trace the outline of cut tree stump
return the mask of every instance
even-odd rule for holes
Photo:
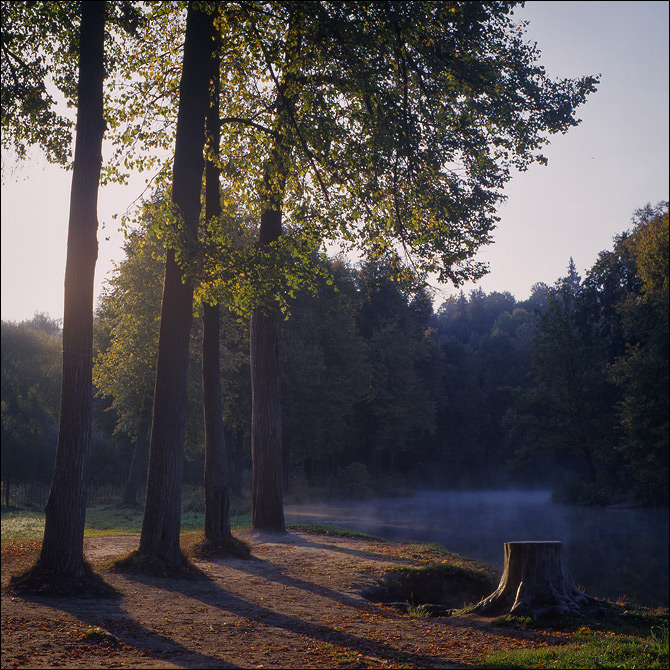
[[[505,542],[504,547],[504,570],[497,590],[479,602],[472,611],[481,614],[495,616],[510,614],[535,618],[573,616],[581,614],[587,609],[591,610],[600,606],[596,599],[581,592],[570,577],[562,559],[563,544],[558,541],[525,541],[521,542]]]

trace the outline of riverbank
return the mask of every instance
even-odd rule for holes
[[[194,580],[131,576],[103,571],[109,560],[137,548],[138,535],[87,537],[84,552],[97,571],[122,594],[116,599],[34,597],[26,598],[5,591],[10,575],[36,558],[40,541],[17,541],[3,544],[2,577],[2,667],[135,668],[458,668],[482,665],[489,653],[516,650],[541,650],[568,645],[575,640],[574,631],[536,628],[512,622],[512,626],[462,613],[447,617],[429,618],[418,610],[399,611],[396,607],[368,601],[362,594],[390,570],[402,566],[422,566],[455,559],[437,546],[378,541],[370,538],[343,537],[294,529],[285,535],[271,536],[248,531],[237,534],[252,545],[252,559],[197,560],[208,579]]]

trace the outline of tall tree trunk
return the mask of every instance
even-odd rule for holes
[[[186,565],[179,546],[184,441],[186,414],[188,356],[192,317],[193,288],[176,262],[174,250],[169,249],[167,256],[162,306],[154,399],[154,410],[150,446],[145,509],[139,549],[139,553],[157,559],[172,569],[181,569]],[[175,147],[172,200],[183,220],[184,228],[195,238],[200,212],[200,196],[204,163],[205,121],[209,99],[209,71],[203,64],[209,62],[212,46],[212,19],[206,12],[198,9],[198,3],[189,3],[186,30]]]
[[[278,350],[277,313],[273,311],[266,314],[261,308],[253,311],[251,323],[250,350],[252,397],[252,528],[285,532],[283,505],[282,450],[282,423]],[[281,234],[281,208],[265,210],[261,218],[260,241],[262,245],[277,241]]]
[[[285,532],[283,504],[282,431],[277,313],[258,308],[253,311],[251,322],[250,353],[252,396],[252,528]],[[263,204],[260,226],[259,242],[261,246],[277,242],[282,234],[282,206],[287,178],[291,169],[291,156],[294,139],[293,116],[298,83],[288,67],[277,89],[277,114],[274,126],[274,143],[265,166]],[[287,34],[285,59],[288,65],[298,56],[300,49],[300,34],[303,27],[301,3],[293,3]]]
[[[230,497],[226,447],[223,426],[219,356],[219,306],[205,304],[203,308],[203,323],[204,327],[203,344],[203,404],[205,423],[205,540],[214,544],[219,544],[230,539],[231,535],[230,514]]]
[[[104,30],[106,2],[92,1],[81,4],[78,104],[76,140],[72,180],[64,295],[63,344],[63,367],[59,435],[53,477],[46,507],[45,531],[40,557],[40,567],[67,577],[78,579],[86,575],[83,557],[83,540],[85,517],[87,465],[92,421],[92,347],[94,274],[98,251],[97,236],[97,200],[102,157],[102,142],[105,126],[103,114],[104,48]]]
[[[203,405],[205,436],[205,542],[221,545],[231,539],[230,514],[230,498],[226,448],[222,412],[220,364],[220,311],[218,305],[203,304],[203,355],[202,359]],[[219,91],[220,83],[220,59],[217,48],[212,52],[210,77],[212,84],[212,94],[207,117],[207,131],[211,158],[206,161],[205,172],[206,195],[205,199],[206,221],[220,217],[221,213],[218,159],[220,139]],[[218,48],[218,39],[214,43]]]

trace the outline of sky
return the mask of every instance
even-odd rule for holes
[[[479,286],[487,293],[507,290],[519,300],[526,300],[537,281],[551,285],[565,274],[571,257],[582,277],[595,262],[600,251],[612,248],[613,238],[631,227],[631,219],[636,209],[669,199],[669,31],[668,2],[553,2],[531,1],[514,13],[519,20],[528,20],[527,38],[538,43],[542,63],[552,78],[601,74],[601,84],[576,114],[583,122],[565,135],[555,135],[543,153],[549,158],[549,166],[534,165],[524,173],[515,174],[505,189],[507,199],[498,210],[500,221],[490,244],[476,256],[489,264],[490,273],[476,284],[462,286],[466,293]],[[63,295],[71,173],[50,165],[35,152],[30,161],[18,164],[3,159],[1,210],[1,316],[4,321],[24,321],[40,311],[60,320],[63,314]],[[124,213],[144,190],[144,178],[137,177],[126,187],[114,185],[101,188],[99,199],[99,253],[96,271],[96,300],[115,262],[122,261],[124,236],[111,216]],[[459,290],[448,284],[436,295],[436,305]]]

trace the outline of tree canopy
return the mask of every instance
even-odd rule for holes
[[[505,185],[514,170],[545,160],[540,151],[552,133],[564,132],[579,122],[574,112],[595,89],[598,77],[552,80],[539,63],[539,49],[525,40],[523,24],[514,21],[514,2],[230,2],[221,7],[217,21],[221,35],[221,169],[225,209],[233,208],[244,221],[258,221],[265,204],[281,205],[285,239],[261,251],[247,249],[235,266],[227,239],[222,240],[216,263],[205,277],[209,295],[224,302],[246,290],[256,303],[282,300],[282,291],[268,278],[280,270],[288,292],[309,279],[296,268],[297,258],[308,264],[308,251],[325,242],[339,243],[372,259],[385,257],[397,277],[421,282],[432,272],[442,281],[462,282],[481,275],[486,269],[473,258],[480,245],[490,243]],[[130,170],[168,164],[176,119],[176,96],[184,15],[178,4],[157,3],[148,8],[140,39],[130,44],[122,64],[126,69],[109,98],[111,135],[117,146],[116,165]],[[246,272],[250,265],[261,271]]]
[[[66,166],[72,161],[74,116],[66,110],[77,106],[80,3],[40,0],[4,3],[2,7],[2,28],[0,77],[2,88],[2,149],[14,149],[19,159],[25,159],[29,147],[38,146],[50,162]],[[113,72],[122,54],[118,47],[129,36],[135,33],[141,21],[141,13],[135,3],[124,1],[107,3],[105,28],[106,34],[105,65],[108,75]]]

